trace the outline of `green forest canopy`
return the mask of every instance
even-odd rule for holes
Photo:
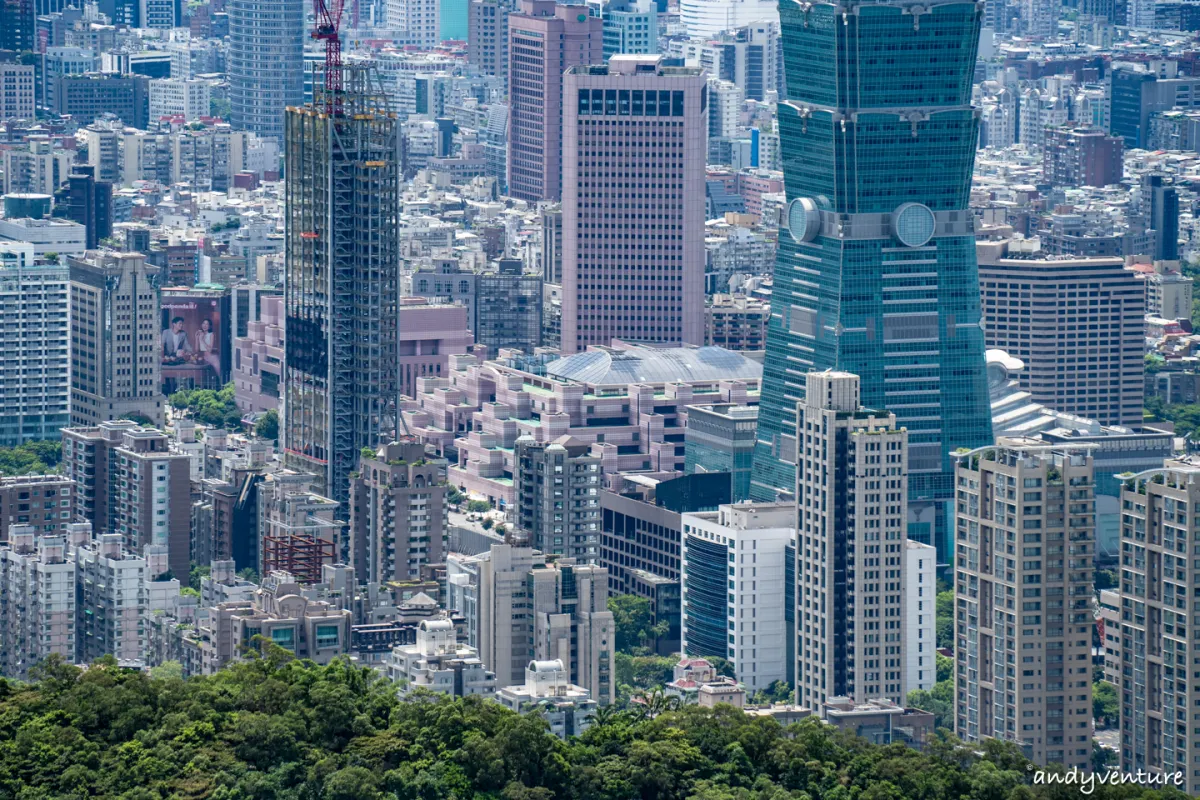
[[[124,800],[448,800],[452,798],[510,800],[785,800],[1028,800],[1078,798],[1076,787],[1031,785],[1033,772],[1016,747],[992,741],[982,747],[986,760],[951,740],[937,740],[925,754],[902,745],[874,746],[811,720],[786,730],[771,719],[749,717],[727,705],[714,710],[692,706],[649,719],[603,708],[584,737],[564,743],[548,733],[540,716],[519,716],[490,701],[418,695],[414,701],[399,702],[390,684],[370,670],[340,660],[322,668],[275,651],[267,658],[238,663],[214,676],[182,680],[174,670],[157,670],[158,677],[117,667],[111,656],[85,671],[54,661],[35,669],[35,686],[0,680],[0,798],[19,800],[117,798]],[[1186,797],[1177,791],[1098,786],[1092,796],[1102,800]]]

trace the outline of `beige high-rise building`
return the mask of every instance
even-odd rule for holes
[[[1194,545],[1200,532],[1200,459],[1168,460],[1163,469],[1137,475],[1126,482],[1122,497],[1120,592],[1120,678],[1121,772],[1145,771],[1161,776],[1183,775],[1183,783],[1167,783],[1192,795],[1200,794],[1200,729],[1196,716],[1200,702],[1200,682],[1195,677],[1200,668],[1200,622],[1196,612],[1196,597],[1200,592],[1200,570],[1196,570]]]
[[[529,661],[559,659],[568,667],[570,681],[587,689],[599,704],[606,705],[615,699],[615,624],[608,608],[608,570],[600,567],[577,565],[573,559],[564,558],[549,562],[531,548],[493,544],[489,557],[481,559],[478,566],[477,640],[480,656],[487,668],[495,672],[498,688],[523,684]]]
[[[1093,465],[1088,446],[1051,446],[1034,439],[1000,439],[997,445],[959,454],[956,471],[955,560],[955,733],[968,744],[992,738],[1021,743],[1035,764],[1057,763],[1090,771],[1092,710],[1092,583],[1096,536]]]
[[[807,374],[806,399],[799,404],[797,429],[796,639],[796,703],[809,708],[821,708],[833,697],[848,697],[858,705],[880,697],[902,703],[912,689],[931,689],[936,675],[934,547],[907,540],[908,466],[908,430],[897,426],[893,413],[862,409],[859,376],[850,373],[826,371]]]
[[[468,6],[468,38],[467,59],[469,64],[477,68],[484,75],[490,75],[503,78],[507,76],[509,55],[508,28],[508,15],[515,4],[509,0],[471,0]]]
[[[158,269],[146,265],[143,254],[108,251],[89,251],[79,258],[70,258],[70,416],[73,427],[91,427],[105,421],[143,416],[159,427],[163,424],[165,401],[161,387],[161,355],[160,294],[152,280]]]
[[[1140,426],[1143,420],[1145,291],[1135,274],[1125,268],[1121,258],[1056,257],[1046,255],[1027,242],[980,242],[977,246],[983,322],[987,347],[1004,350],[1027,365],[1021,376],[1022,388],[1030,392],[1033,400],[1054,409],[1112,425]]]
[[[29,668],[53,654],[59,654],[68,662],[74,662],[76,650],[76,582],[74,561],[68,557],[66,537],[59,533],[43,534],[27,524],[10,528],[8,545],[0,548],[0,676],[26,678]]]
[[[439,484],[437,466],[425,458],[424,445],[408,437],[405,441],[394,442],[378,449],[375,458],[361,458],[358,474],[350,479],[350,561],[360,579],[370,583],[383,583],[420,577],[422,566],[444,562],[448,536],[446,501],[447,487]]]
[[[63,464],[65,474],[76,482],[76,512],[83,519],[92,523],[97,534],[121,534],[127,549],[140,554],[146,544],[167,546],[169,567],[175,577],[182,579],[189,572],[191,513],[190,455],[171,449],[167,435],[157,430],[143,429],[125,419],[89,428],[72,428],[63,430]]]

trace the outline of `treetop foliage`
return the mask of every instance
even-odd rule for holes
[[[236,406],[234,385],[231,381],[220,390],[200,389],[180,390],[168,397],[170,404],[178,409],[186,409],[194,419],[204,424],[216,427],[223,427],[235,431],[240,429],[243,412]]]
[[[61,441],[40,440],[28,442],[12,447],[0,447],[0,475],[13,476],[51,474],[57,471],[62,455]]]
[[[949,739],[939,739],[923,754],[902,745],[878,747],[810,720],[785,730],[773,720],[751,717],[725,705],[714,710],[690,706],[652,716],[606,708],[597,712],[594,726],[581,738],[563,742],[552,736],[539,716],[520,716],[490,701],[420,695],[400,703],[391,685],[372,671],[340,660],[322,668],[269,647],[267,656],[236,664],[214,676],[181,680],[175,670],[160,670],[154,675],[120,668],[108,657],[85,671],[53,660],[36,668],[30,686],[0,680],[0,798],[18,800],[117,798],[123,800],[657,800],[1027,800],[1076,798],[1075,787],[1030,785],[1032,772],[1016,748],[992,741],[981,747],[984,758]],[[1094,797],[1106,800],[1185,797],[1178,792],[1098,785]]]

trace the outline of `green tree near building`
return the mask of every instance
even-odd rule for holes
[[[184,410],[194,419],[207,425],[240,431],[242,424],[241,420],[243,413],[238,407],[235,401],[235,388],[232,381],[219,390],[198,389],[178,391],[170,396],[169,403],[177,409]]]
[[[0,447],[0,476],[16,476],[54,473],[58,471],[62,455],[61,441],[41,440],[28,442],[12,447]]]
[[[277,440],[279,435],[279,417],[278,412],[274,409],[270,409],[261,417],[255,422],[255,434],[261,438],[272,440]]]
[[[613,615],[616,628],[616,646],[618,650],[630,653],[641,653],[648,650],[654,639],[666,635],[669,629],[667,621],[653,622],[652,608],[649,599],[632,595],[616,595],[608,599],[607,608]]]

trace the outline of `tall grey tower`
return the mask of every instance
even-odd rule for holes
[[[231,121],[234,128],[272,137],[282,142],[284,131],[284,113],[287,106],[300,104],[304,99],[303,51],[306,5],[304,0],[230,0],[227,7],[230,33],[230,45],[227,68],[230,86]]]
[[[399,126],[396,114],[387,110],[387,100],[372,83],[370,67],[348,66],[314,74],[314,104],[289,109],[286,116],[286,350],[283,439],[287,466],[316,476],[320,493],[341,503],[346,513],[350,476],[364,447],[376,448],[382,432],[392,432],[398,396],[397,353],[399,236]]]

